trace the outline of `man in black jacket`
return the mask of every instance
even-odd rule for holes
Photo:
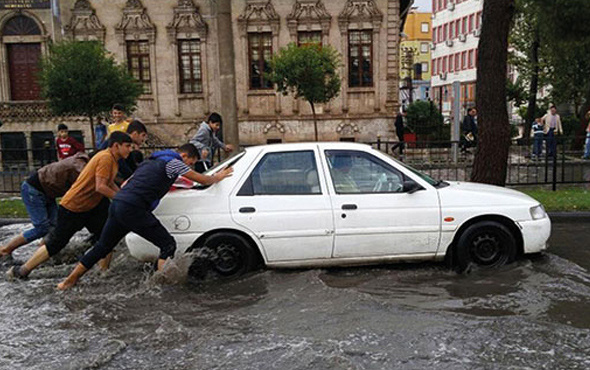
[[[467,115],[465,116],[462,124],[463,136],[461,140],[461,153],[469,153],[468,148],[471,147],[475,147],[477,144],[477,124],[475,120],[475,116],[477,115],[477,111],[475,107],[467,109]]]
[[[400,158],[404,159],[403,158],[403,152],[405,144],[404,139],[404,130],[405,126],[404,124],[404,120],[407,114],[406,110],[402,108],[402,110],[396,117],[395,124],[394,122],[395,130],[396,134],[398,138],[398,143],[394,144],[391,149],[393,153],[398,147],[399,149]]]

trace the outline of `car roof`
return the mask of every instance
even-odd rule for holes
[[[251,150],[258,151],[284,151],[314,149],[319,146],[320,150],[326,149],[349,150],[367,150],[371,149],[371,145],[351,142],[301,142],[297,143],[286,143],[262,145],[250,147],[246,147],[247,151]]]

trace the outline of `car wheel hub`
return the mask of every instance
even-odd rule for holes
[[[217,247],[216,254],[214,261],[215,266],[218,271],[222,273],[231,273],[239,267],[239,254],[238,250],[234,246],[227,244],[222,244]]]
[[[491,236],[486,234],[479,237],[475,239],[473,243],[472,254],[477,263],[485,264],[488,265],[492,263],[500,257],[502,250],[499,241],[495,238]]]

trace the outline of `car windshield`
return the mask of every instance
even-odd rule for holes
[[[246,151],[245,150],[227,159],[223,160],[225,161],[220,162],[213,167],[203,173],[206,175],[211,175],[215,173],[225,166],[231,166],[233,165],[245,155]]]
[[[412,172],[431,185],[436,187],[442,184],[447,184],[440,180],[436,180],[425,174],[406,164],[400,161],[388,154],[386,154],[389,158],[393,159],[396,163]]]

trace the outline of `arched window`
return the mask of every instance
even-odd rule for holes
[[[2,34],[6,36],[19,35],[41,35],[41,31],[40,29],[33,19],[23,15],[19,15],[14,17],[7,21],[4,27]]]

